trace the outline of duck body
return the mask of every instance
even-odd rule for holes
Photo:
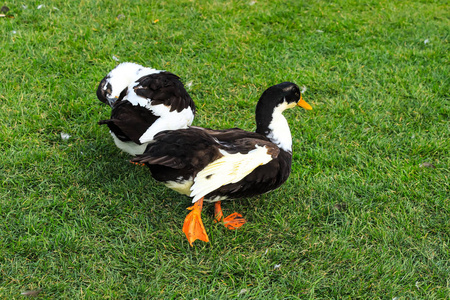
[[[292,139],[287,121],[282,114],[284,110],[298,105],[308,109],[313,109],[302,99],[298,86],[288,81],[271,87],[265,91],[259,100],[256,109],[256,118],[257,128],[255,132],[250,132],[237,128],[221,130],[215,130],[198,127],[192,127],[171,131],[163,131],[154,136],[154,141],[148,145],[144,153],[131,161],[147,164],[154,179],[162,182],[168,187],[180,193],[192,197],[193,207],[187,208],[193,211],[186,217],[183,229],[191,245],[197,239],[208,241],[207,235],[200,217],[203,201],[215,202],[215,208],[216,220],[222,220],[223,214],[220,206],[221,200],[256,196],[278,188],[288,179],[291,170],[292,156]],[[233,229],[240,227],[245,221],[240,214],[235,213],[223,219],[224,223],[228,228]]]
[[[248,132],[238,128],[222,130],[214,130],[197,127],[172,131],[164,131],[155,136],[155,142],[149,145],[146,151],[137,161],[147,164],[153,177],[167,186],[183,194],[193,197],[193,203],[203,196],[206,202],[211,202],[255,196],[268,192],[277,188],[287,180],[291,169],[292,154],[287,151],[280,149],[265,136],[254,132]]]
[[[117,147],[132,155],[143,154],[147,144],[153,140],[154,135],[163,130],[173,130],[187,127],[192,123],[195,113],[195,105],[178,76],[172,73],[143,67],[132,63],[124,63],[119,65],[102,80],[97,90],[99,100],[111,106],[112,110],[110,119],[98,121],[100,125],[107,125]]]

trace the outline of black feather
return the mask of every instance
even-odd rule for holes
[[[151,105],[157,105],[162,104],[170,107],[170,111],[175,111],[180,112],[190,106],[195,114],[195,104],[185,89],[179,77],[169,72],[164,71],[159,73],[144,76],[137,80],[137,84],[134,88],[134,90],[137,95],[151,100]]]
[[[141,144],[139,139],[147,130],[159,117],[154,115],[151,111],[144,107],[132,105],[130,102],[122,100],[114,103],[111,115],[111,119],[98,121],[100,125],[106,124],[113,133],[123,142],[132,141],[137,144]]]

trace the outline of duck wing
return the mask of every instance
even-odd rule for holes
[[[222,144],[231,144],[235,143],[238,139],[249,139],[249,138],[257,140],[266,141],[270,141],[268,138],[261,134],[254,132],[246,131],[239,128],[233,128],[220,130],[216,130],[194,126],[190,126],[190,128],[194,128],[203,131],[219,141]]]
[[[267,141],[251,138],[245,138],[234,141],[234,144],[222,144],[219,151],[223,156],[211,162],[196,175],[194,179],[194,183],[191,188],[191,196],[194,202],[224,186],[238,183],[255,171],[259,167],[267,164],[277,158],[279,151],[278,147],[272,143]]]
[[[146,163],[152,168],[152,165],[163,166],[168,168],[181,169],[186,169],[185,172],[190,172],[189,176],[193,176],[210,162],[221,156],[219,150],[217,141],[212,137],[201,130],[189,128],[185,129],[162,131],[155,135],[153,142],[148,145],[146,151],[141,155],[139,155],[132,159],[133,162]],[[165,176],[162,174],[155,173],[152,169],[152,175],[157,179]],[[170,174],[172,170],[164,169],[160,172]]]
[[[180,112],[190,106],[195,113],[195,105],[178,76],[172,73],[165,71],[159,72],[161,73],[147,75],[139,78],[133,88],[136,95],[147,99],[151,100],[151,105],[157,105],[162,104],[170,107],[170,112],[175,111]]]

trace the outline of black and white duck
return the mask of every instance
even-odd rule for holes
[[[155,135],[153,143],[149,144],[144,153],[132,159],[132,161],[146,164],[149,168],[154,179],[162,182],[168,187],[182,194],[190,196],[194,205],[188,208],[190,212],[184,221],[183,230],[191,246],[196,239],[208,242],[208,237],[201,219],[203,201],[215,203],[215,221],[223,221],[224,225],[230,229],[238,228],[246,222],[242,215],[234,213],[224,219],[221,207],[221,201],[228,199],[234,199],[259,195],[276,189],[286,181],[291,171],[292,153],[292,140],[288,122],[282,114],[284,110],[298,106],[311,110],[311,106],[302,99],[300,89],[295,83],[285,82],[269,87],[261,96],[256,107],[256,132],[250,132],[237,128],[221,130],[216,130],[194,127],[171,131],[163,131]]]
[[[146,148],[147,144],[152,141],[155,135],[161,131],[185,128],[192,123],[195,113],[195,105],[178,76],[170,72],[149,68],[133,63],[119,63],[100,83],[97,90],[97,96],[99,100],[111,106],[112,110],[110,119],[98,121],[100,125],[107,125],[117,147],[132,155],[142,154]]]

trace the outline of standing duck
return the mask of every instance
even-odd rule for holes
[[[97,90],[98,99],[112,107],[111,119],[98,121],[100,125],[106,124],[109,128],[115,143],[118,148],[132,155],[142,154],[148,143],[152,141],[155,134],[164,130],[173,130],[187,127],[192,123],[195,113],[195,105],[178,76],[169,72],[144,67],[134,63],[122,63],[110,72],[100,83]]]
[[[182,194],[190,196],[194,205],[188,208],[191,211],[184,220],[183,230],[191,246],[196,239],[208,242],[209,240],[201,218],[203,202],[215,202],[215,221],[222,221],[227,228],[234,229],[243,225],[246,221],[240,214],[234,213],[224,219],[221,207],[222,200],[255,196],[276,189],[286,181],[291,171],[292,151],[292,140],[289,126],[282,113],[285,109],[292,108],[298,105],[308,110],[313,108],[303,100],[298,86],[290,82],[284,82],[268,88],[261,96],[256,107],[256,121],[257,127],[255,132],[249,132],[237,128],[222,130],[214,130],[197,127],[193,127],[172,131],[164,131],[157,134],[154,138],[154,142],[149,144],[143,155],[136,156],[132,161],[146,164],[149,168],[154,179],[162,182],[168,187]]]

